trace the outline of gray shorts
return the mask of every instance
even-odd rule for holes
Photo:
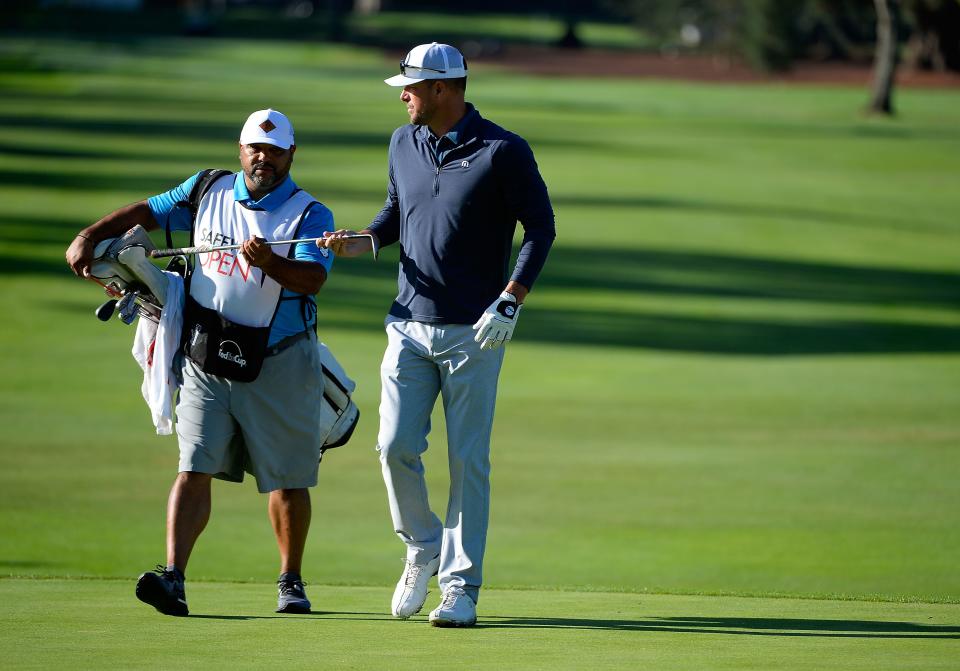
[[[246,471],[254,476],[260,493],[281,489],[307,488],[317,485],[321,446],[320,411],[323,385],[322,374],[315,336],[311,335],[275,355],[266,358],[258,378],[250,383],[237,382],[204,373],[194,362],[184,357],[183,380],[176,411],[180,453],[179,471],[207,473],[224,480],[242,482]]]

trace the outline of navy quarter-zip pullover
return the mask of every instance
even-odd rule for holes
[[[554,216],[546,187],[527,141],[481,117],[473,105],[467,102],[467,113],[449,133],[431,144],[431,132],[427,126],[406,125],[394,131],[389,148],[388,189],[385,205],[369,227],[384,246],[400,241],[399,293],[389,313],[398,318],[431,323],[473,324],[507,285],[512,241],[518,220],[525,231],[512,279],[530,290],[543,266],[555,236]]]

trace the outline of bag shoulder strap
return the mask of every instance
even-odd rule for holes
[[[190,213],[191,223],[189,234],[189,246],[194,246],[194,233],[196,217],[200,202],[215,181],[226,175],[232,174],[229,170],[217,169],[205,169],[199,173],[198,179],[193,186],[187,200],[176,203],[176,207],[187,207]],[[193,258],[179,256],[171,259],[166,269],[177,273],[184,277],[185,285],[185,291],[189,294],[189,284],[193,269]],[[169,215],[164,226],[167,248],[174,248],[173,243]]]
[[[227,170],[219,169],[206,169],[200,172],[197,180],[192,188],[187,200],[176,203],[177,207],[188,207],[191,215],[190,246],[193,246],[194,236],[193,227],[200,201],[217,179],[231,173]],[[174,248],[170,226],[169,215],[164,226],[167,248]]]
[[[233,173],[228,170],[220,169],[206,169],[201,172],[190,193],[188,200],[188,206],[191,217],[190,244],[192,247],[194,243],[194,226],[200,202],[215,182],[222,177]]]

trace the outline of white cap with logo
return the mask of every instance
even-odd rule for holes
[[[385,80],[385,83],[391,86],[404,86],[430,79],[450,79],[467,77],[467,65],[462,53],[450,45],[434,43],[415,46],[400,63],[400,74]]]
[[[240,144],[246,145],[253,144],[270,144],[286,150],[295,144],[293,126],[284,114],[272,109],[255,111],[248,118],[242,129],[239,140]]]

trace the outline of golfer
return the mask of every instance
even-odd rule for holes
[[[387,345],[381,368],[382,390],[378,447],[394,529],[406,546],[406,563],[392,600],[392,615],[404,619],[422,610],[431,576],[438,573],[442,599],[428,617],[435,626],[469,626],[475,623],[489,515],[489,448],[499,373],[504,355],[503,344],[511,339],[520,308],[546,260],[555,235],[553,213],[546,187],[527,142],[483,118],[473,105],[465,101],[467,66],[461,53],[450,45],[434,43],[417,46],[400,63],[400,74],[384,81],[403,90],[400,96],[412,123],[395,130],[389,145],[387,203],[366,230],[385,246],[400,241],[399,291],[386,319]],[[432,408],[441,394],[447,427],[450,488],[445,520],[441,522],[429,506],[421,454],[426,450]],[[340,256],[356,256],[372,249],[369,239],[340,239],[353,231],[338,230],[322,242]],[[513,274],[507,276],[512,240],[518,219],[525,232]]]
[[[183,380],[176,412],[180,454],[179,472],[170,492],[167,511],[166,564],[139,577],[136,596],[167,615],[188,615],[183,581],[192,548],[208,521],[211,508],[211,477],[241,483],[245,471],[254,475],[260,493],[269,493],[268,510],[280,552],[278,613],[311,612],[301,577],[301,563],[312,511],[308,488],[316,485],[320,455],[322,374],[316,342],[316,306],[313,296],[324,283],[332,261],[330,252],[311,243],[268,247],[267,241],[320,236],[334,229],[332,213],[294,183],[289,173],[296,149],[291,122],[278,111],[268,109],[251,113],[239,137],[240,172],[222,174],[209,183],[200,172],[170,191],[121,208],[81,231],[66,252],[67,263],[79,277],[88,275],[96,242],[120,235],[137,224],[149,230],[166,225],[175,230],[191,230],[193,243],[243,244],[238,252],[214,252],[198,255],[190,280],[184,314]],[[197,199],[199,186],[207,187],[196,207],[195,221],[188,203]]]

